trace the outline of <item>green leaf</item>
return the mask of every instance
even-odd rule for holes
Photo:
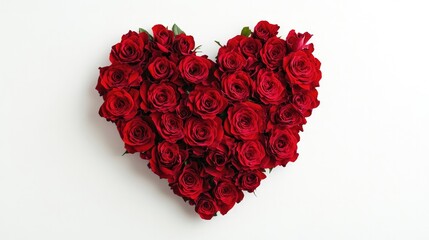
[[[129,153],[130,152],[126,151],[122,154],[123,157],[124,155]]]
[[[225,120],[227,117],[227,111],[223,111],[225,112],[220,113],[218,116],[223,120]]]
[[[213,41],[216,43],[221,47],[222,47],[222,46],[219,41]]]
[[[245,28],[244,26],[241,32],[241,35],[244,36],[249,37],[251,34],[252,33],[249,27],[247,25]]]
[[[273,169],[274,168],[270,168],[269,171],[269,173],[271,173]]]
[[[150,40],[153,40],[153,36],[146,30],[142,28],[139,28],[139,33],[146,33],[148,35]]]
[[[201,48],[202,45],[197,46],[196,49],[195,47],[193,51],[197,51],[200,47]]]
[[[172,30],[174,34],[174,35],[178,35],[186,32],[184,32],[184,31],[179,28],[175,23],[172,28]]]

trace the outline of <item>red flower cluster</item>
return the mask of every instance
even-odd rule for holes
[[[211,219],[218,212],[225,214],[237,203],[243,199],[243,191],[253,192],[265,177],[265,169],[269,169],[295,161],[298,155],[297,148],[299,133],[313,109],[319,105],[316,88],[321,78],[320,63],[313,55],[313,44],[306,44],[312,35],[290,31],[285,40],[277,37],[279,26],[261,20],[252,31],[247,27],[243,28],[241,35],[234,37],[219,49],[216,63],[204,56],[197,56],[193,37],[186,34],[174,24],[172,31],[161,25],[156,25],[152,28],[153,36],[143,29],[138,33],[130,31],[122,37],[121,42],[113,46],[110,56],[111,65],[100,69],[100,76],[96,88],[104,100],[99,112],[101,116],[115,123],[128,153],[139,152],[143,159],[149,159],[148,167],[161,178],[165,178],[174,192],[195,207],[195,211],[204,219]]]

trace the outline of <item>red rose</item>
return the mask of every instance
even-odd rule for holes
[[[260,168],[262,162],[265,158],[266,157],[265,148],[261,143],[259,140],[249,140],[251,141],[246,141],[238,143],[236,149],[236,153],[239,166],[240,169],[245,169],[249,170],[256,169]]]
[[[194,52],[192,52],[195,47],[195,44],[194,39],[192,36],[188,36],[183,33],[182,33],[176,36],[175,36],[175,37],[173,45],[176,52],[181,54],[182,55],[189,55],[193,53]]]
[[[128,153],[138,153],[142,159],[148,160],[148,167],[161,178],[166,179],[174,193],[188,202],[203,219],[210,219],[219,212],[224,215],[244,198],[244,191],[253,192],[266,177],[265,170],[296,161],[299,137],[307,118],[319,104],[317,88],[321,79],[320,62],[313,55],[313,45],[307,43],[312,36],[308,33],[297,33],[293,30],[283,39],[277,37],[279,26],[265,21],[260,21],[249,34],[238,35],[228,40],[226,45],[220,47],[215,62],[204,56],[197,56],[194,38],[183,33],[177,34],[163,25],[153,25],[153,37],[143,29],[140,34],[132,31],[122,36],[121,42],[113,46],[110,54],[111,66],[101,67],[96,89],[104,100],[98,114],[115,123]]]
[[[179,70],[182,77],[191,83],[197,84],[207,80],[208,77],[211,69],[212,65],[211,61],[204,57],[190,55],[181,60],[179,64]]]
[[[226,136],[225,135],[223,141],[214,149],[210,149],[205,157],[205,161],[207,165],[205,169],[205,172],[216,179],[222,179],[231,178],[234,174],[231,168],[226,167],[231,161],[231,149],[233,146],[233,139]]]
[[[173,84],[165,82],[162,82],[158,84],[151,84],[149,88],[147,83],[143,83],[140,89],[140,93],[142,100],[141,106],[142,110],[146,112],[150,111],[169,112],[174,111],[178,104],[178,100],[179,96],[176,90],[177,87]]]
[[[216,148],[219,144],[223,137],[224,133],[222,126],[222,120],[217,117],[213,119],[208,119],[204,120],[195,117],[191,117],[186,120],[184,129],[185,133],[184,139],[185,143],[191,146],[199,147],[203,147]]]
[[[137,113],[139,102],[139,95],[137,90],[132,89],[128,92],[122,89],[117,89],[115,88],[104,96],[105,101],[100,108],[99,114],[103,117],[110,121],[115,121],[119,119],[123,119],[128,120],[134,117]]]
[[[148,65],[148,70],[154,79],[158,80],[169,79],[173,78],[176,74],[176,67],[174,63],[169,60],[165,57],[157,57],[153,62]]]
[[[240,61],[234,62],[236,60],[232,59],[232,63],[227,62],[224,64],[226,67],[227,63],[230,65],[228,72],[234,72],[233,68],[234,69],[239,69],[243,68],[247,71],[252,72],[261,64],[258,58],[260,50],[262,46],[261,40],[257,39],[240,35],[239,35],[229,40],[226,46],[219,49],[218,57],[230,51],[240,53],[237,59]],[[244,62],[242,60],[241,56],[243,56]],[[220,68],[224,71],[228,71],[227,70]]]
[[[298,130],[292,130],[278,124],[271,132],[268,142],[268,150],[271,156],[270,162],[267,162],[265,168],[272,168],[279,165],[285,166],[288,162],[292,162],[296,160],[298,156],[297,149],[297,144],[299,140]]]
[[[220,69],[225,72],[234,72],[243,69],[246,65],[246,59],[237,51],[239,50],[230,50],[229,48],[225,47],[221,47],[218,52],[218,57],[217,59],[220,66]]]
[[[140,154],[139,154],[141,159],[146,160],[150,160],[152,157],[152,153],[151,151],[148,151],[144,152],[140,152]]]
[[[209,220],[214,216],[218,210],[217,207],[215,200],[209,194],[205,193],[201,195],[200,195],[196,201],[195,211],[197,212],[202,219]]]
[[[240,44],[240,42],[244,39],[248,37],[241,35],[236,35],[236,36],[228,40],[227,45],[225,45],[229,48],[227,49],[233,50],[231,49],[239,48]]]
[[[228,150],[225,146],[225,145],[220,144],[216,149],[210,150],[206,158],[206,163],[210,166],[206,170],[209,174],[215,177],[220,178],[222,175],[222,171],[224,170],[225,166],[230,160],[230,158]]]
[[[153,39],[157,46],[160,51],[165,52],[169,52],[172,46],[174,35],[174,33],[170,30],[169,30],[162,25],[159,24],[152,27],[153,35]]]
[[[268,39],[264,46],[261,50],[260,54],[261,54],[262,61],[267,67],[268,68],[272,70],[276,69],[282,65],[283,58],[285,57],[286,53],[286,42],[283,40],[277,37],[273,37],[269,39]]]
[[[158,112],[153,112],[150,116],[155,125],[155,126],[158,131],[158,132],[162,138],[169,142],[174,143],[183,138],[184,137],[183,128],[183,120],[173,113],[166,113],[162,114]]]
[[[196,200],[200,194],[204,192],[206,189],[204,182],[204,180],[200,175],[201,170],[200,169],[197,162],[192,162],[192,163],[185,165],[183,169],[177,179],[177,182],[171,183],[170,184],[174,192],[178,195],[194,200]]]
[[[139,34],[133,31],[129,31],[128,33],[122,36],[121,42],[113,46],[110,55],[110,60],[113,64],[117,62],[134,64],[142,61],[144,56],[144,51],[146,36],[148,36],[144,33]]]
[[[123,124],[119,124],[119,130],[122,138],[125,144],[125,147],[128,153],[140,152],[144,152],[152,148],[155,143],[155,139],[156,135],[147,121],[147,120],[138,116]]]
[[[292,84],[304,89],[308,90],[315,87],[319,87],[319,82],[321,78],[321,73],[320,68],[321,64],[319,60],[312,55],[310,51],[304,50],[293,52],[286,56],[283,61],[283,67],[289,80]]]
[[[216,115],[224,111],[227,106],[227,100],[223,96],[218,90],[214,88],[197,85],[193,91],[191,91],[188,97],[187,105],[192,112],[204,119],[215,119]]]
[[[313,109],[319,106],[320,103],[318,99],[317,100],[318,93],[316,89],[311,89],[313,90],[305,91],[299,91],[294,94],[292,101],[295,107],[302,113],[304,117],[307,117],[311,115]]]
[[[242,191],[238,190],[236,186],[232,183],[228,181],[221,181],[220,183],[219,181],[213,191],[214,193],[215,199],[216,197],[218,207],[221,214],[224,215],[236,204],[234,203],[238,203],[243,199],[244,195]]]
[[[249,140],[258,139],[261,133],[263,133],[265,129],[263,114],[263,109],[260,105],[250,102],[244,102],[242,103],[238,103],[234,105],[229,108],[227,114],[227,118],[224,123],[225,132],[236,138],[243,140]]]
[[[182,119],[184,119],[189,118],[192,114],[188,107],[186,105],[184,100],[182,99],[178,105],[175,110],[176,110],[176,114]]]
[[[161,178],[174,178],[177,174],[181,167],[183,162],[187,159],[187,155],[185,151],[181,151],[178,145],[164,141],[160,143],[152,149],[152,153],[151,158],[149,164],[150,169]]]
[[[108,91],[114,88],[118,88],[120,89],[139,86],[139,85],[142,80],[140,73],[132,69],[128,64],[115,63],[110,66],[100,68],[100,74],[96,88],[101,95],[104,95]]]
[[[277,35],[280,27],[278,25],[270,24],[269,22],[265,21],[261,21],[257,23],[257,24],[254,28],[253,35],[258,38],[264,41],[266,41],[270,38]]]
[[[247,73],[241,71],[237,71],[229,75],[224,76],[222,79],[222,89],[225,94],[230,100],[235,101],[244,101],[248,99],[251,94],[252,79],[251,78]]]
[[[310,46],[306,44],[312,36],[312,35],[307,32],[303,33],[296,33],[295,30],[291,30],[286,38],[286,41],[289,52],[297,51],[310,48]]]
[[[237,175],[236,181],[235,183],[238,188],[249,192],[253,192],[260,184],[261,180],[266,178],[265,174],[259,170],[253,170],[249,171],[245,171],[241,172]]]
[[[271,120],[268,125],[270,130],[272,128],[272,124],[282,124],[289,128],[298,127],[298,129],[302,131],[302,125],[306,123],[306,119],[305,118],[300,111],[295,108],[293,104],[285,104],[277,106],[272,106],[270,109]]]
[[[272,104],[276,105],[281,103],[285,101],[286,93],[286,89],[283,83],[279,80],[278,75],[270,71],[264,70],[259,70],[257,77],[256,85],[255,87],[261,101],[266,104]]]
[[[249,57],[256,58],[259,52],[262,47],[262,45],[259,39],[250,38],[249,36],[249,38],[245,38],[240,41],[240,47],[241,51],[245,56]]]

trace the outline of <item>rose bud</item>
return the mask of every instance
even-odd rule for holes
[[[269,22],[265,21],[259,21],[255,27],[254,26],[253,36],[258,38],[262,40],[262,41],[266,41],[270,38],[277,35],[280,27],[278,25],[270,24]]]
[[[192,50],[195,48],[195,44],[193,36],[187,36],[186,34],[182,33],[178,35],[176,35],[174,40],[173,47],[175,51],[176,52],[181,54],[182,55],[189,55],[193,54]]]
[[[153,35],[153,39],[156,44],[156,45],[160,51],[165,52],[169,52],[172,46],[174,35],[172,31],[167,29],[167,28],[160,24],[159,24],[152,27]]]
[[[297,51],[305,49],[309,49],[310,47],[307,43],[312,36],[312,35],[307,32],[303,33],[296,33],[295,30],[291,30],[286,38],[286,41],[289,52]]]
[[[176,113],[181,119],[185,119],[189,118],[192,114],[192,113],[188,107],[186,106],[185,102],[186,101],[182,99],[176,108]]]

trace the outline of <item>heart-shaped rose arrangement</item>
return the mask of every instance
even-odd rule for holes
[[[224,215],[237,203],[243,199],[243,191],[253,192],[265,177],[266,170],[295,161],[298,155],[297,148],[299,133],[313,109],[319,105],[316,88],[321,78],[320,63],[313,55],[313,45],[307,43],[311,36],[308,32],[301,34],[291,30],[285,39],[277,37],[279,26],[261,20],[252,31],[247,27],[243,28],[241,35],[235,36],[219,49],[216,63],[204,56],[197,56],[193,37],[185,34],[176,24],[171,30],[161,25],[156,25],[152,28],[153,36],[141,28],[139,33],[131,31],[122,36],[121,42],[113,46],[110,55],[111,66],[100,68],[100,74],[96,88],[104,100],[99,112],[101,116],[116,124],[127,153],[139,152],[142,159],[147,159],[149,168],[161,178],[166,178],[173,192],[195,207],[195,211],[204,219],[211,219],[218,211]]]

